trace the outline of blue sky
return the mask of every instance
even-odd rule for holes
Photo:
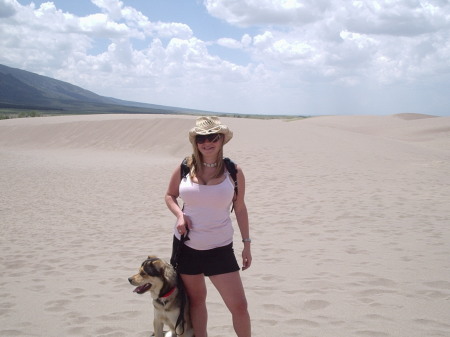
[[[262,114],[319,115],[420,113],[450,116],[450,2],[442,0],[376,0],[372,1],[320,0],[102,0],[53,1],[0,0],[0,63],[66,81],[103,95],[128,100],[220,112]]]

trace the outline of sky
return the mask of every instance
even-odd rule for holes
[[[58,0],[52,1],[0,0],[0,64],[22,69],[75,84],[100,95],[133,101],[209,111],[248,114],[301,115],[387,115],[401,113],[415,113],[450,116],[450,0],[161,0]]]

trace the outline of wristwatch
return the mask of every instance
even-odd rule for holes
[[[245,238],[241,240],[243,241],[241,242],[245,242],[243,243],[247,242],[251,243],[253,241],[249,238]]]

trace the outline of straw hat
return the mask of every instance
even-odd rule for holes
[[[230,141],[233,136],[233,133],[226,125],[222,124],[219,118],[214,116],[203,116],[197,118],[196,122],[196,126],[189,131],[189,139],[191,143],[195,145],[195,139],[196,135],[206,135],[211,134],[220,133],[224,135],[224,144]]]

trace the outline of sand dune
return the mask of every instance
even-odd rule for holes
[[[450,310],[450,118],[403,114],[391,116],[333,116],[294,120],[223,119],[236,134],[224,152],[243,167],[247,180],[247,201],[252,229],[254,262],[252,268],[242,274],[247,291],[255,336],[380,337],[415,337],[450,336],[448,314]],[[194,117],[153,115],[96,115],[0,120],[0,217],[1,223],[0,336],[150,336],[152,310],[149,297],[135,295],[127,280],[149,253],[169,258],[173,217],[164,205],[163,197],[170,174],[190,150],[186,131],[193,125]],[[208,300],[210,337],[233,336],[229,314],[211,286]],[[240,241],[236,230],[236,254],[240,255]]]

